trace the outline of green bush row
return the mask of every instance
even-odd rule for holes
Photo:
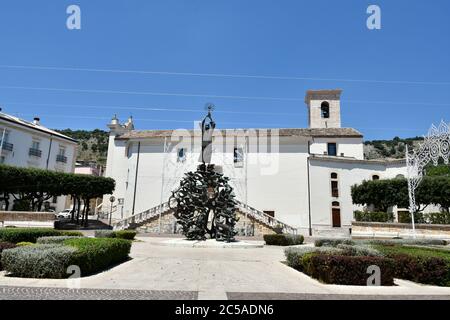
[[[276,234],[267,234],[263,236],[263,238],[267,245],[287,246],[292,245],[298,245],[303,244],[305,238],[301,235]]]
[[[50,228],[0,228],[0,241],[8,242],[12,243],[27,242],[31,242],[36,243],[37,239],[41,237],[56,236],[83,236],[82,232],[68,231],[61,231]]]
[[[358,211],[354,211],[354,215],[355,221],[370,222],[391,222],[395,219],[393,213],[381,212],[372,212]]]
[[[37,239],[36,243],[39,244],[63,244],[64,242],[65,241],[69,239],[78,239],[83,237],[73,236],[50,236],[48,237],[41,237]]]
[[[428,284],[442,286],[450,286],[450,251],[429,248],[393,245],[395,246],[377,245],[376,249],[383,253],[387,257],[394,259],[396,263],[395,268],[395,275],[399,278],[425,284]]]
[[[438,212],[428,213],[416,212],[414,215],[415,223],[441,224],[450,224],[450,213],[448,212]],[[412,215],[408,212],[400,212],[398,216],[398,219],[399,223],[412,223],[411,216]]]
[[[369,267],[374,265],[379,267],[381,271],[381,285],[386,286],[390,286],[394,284],[394,270],[395,263],[393,259],[381,257],[367,256],[354,256],[338,255],[316,254],[312,253],[304,256],[301,262],[304,272],[314,278],[322,282],[329,284],[352,285],[356,285],[367,286],[369,275],[367,271]]]
[[[335,247],[340,244],[354,245],[355,244],[354,241],[351,240],[346,238],[320,238],[315,240],[314,245],[317,247],[325,246],[330,247]]]
[[[16,277],[41,278],[64,278],[68,276],[66,268],[72,264],[72,257],[77,250],[73,247],[51,244],[53,245],[39,245],[23,246],[3,251],[1,259],[4,269]]]
[[[76,248],[77,250],[73,256],[71,264],[80,266],[82,275],[89,275],[104,270],[113,265],[127,260],[131,247],[131,241],[123,239],[105,238],[104,239],[98,238],[82,238],[78,239],[70,239],[63,241],[64,245]]]
[[[134,240],[135,236],[136,236],[137,232],[133,230],[121,230],[117,231],[107,230],[99,230],[95,231],[95,237],[98,238],[116,238],[130,240]]]
[[[10,272],[13,276],[35,278],[64,278],[68,277],[67,268],[72,265],[78,266],[81,271],[81,275],[85,276],[102,271],[111,266],[124,261],[128,259],[132,241],[121,239],[70,238],[61,242],[50,244],[40,244],[25,246],[4,250],[1,255],[1,263],[6,271]]]
[[[7,242],[0,242],[0,258],[1,258],[2,251],[8,249],[15,248],[16,246],[15,244]],[[0,271],[3,270],[2,266],[1,259],[0,260]]]

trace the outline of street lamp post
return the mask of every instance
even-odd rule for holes
[[[113,204],[115,200],[115,197],[113,196],[112,195],[109,199],[110,203],[111,203],[110,207],[110,211],[109,224],[111,227],[112,218],[112,214]]]

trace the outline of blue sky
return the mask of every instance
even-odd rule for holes
[[[382,139],[396,136],[405,137],[425,134],[432,123],[450,119],[450,2],[446,0],[347,1],[301,0],[203,0],[51,1],[3,0],[0,5],[0,104],[5,112],[29,119],[39,114],[44,125],[53,128],[102,129],[115,112],[123,120],[132,114],[139,129],[192,128],[194,120],[202,118],[205,103],[211,102],[216,105],[215,119],[220,127],[232,128],[281,127],[307,127],[306,108],[303,100],[306,89],[342,88],[342,124],[346,127],[353,127],[364,133],[366,139]],[[368,30],[366,26],[366,9],[371,4],[378,4],[382,11],[382,30]],[[66,29],[66,7],[71,4],[80,5],[82,15],[82,30]],[[166,72],[175,74],[79,71],[70,69],[37,69],[28,67],[44,67]],[[192,74],[251,75],[268,77],[209,76]]]

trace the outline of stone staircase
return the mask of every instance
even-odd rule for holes
[[[113,223],[113,230],[136,229],[145,232],[160,233],[175,233],[179,232],[173,212],[169,205],[169,201],[151,208],[145,211],[117,221]],[[270,233],[274,233],[276,229],[281,229],[284,233],[293,234],[297,234],[297,229],[274,218],[261,211],[236,200],[237,204],[237,212],[240,220],[236,226],[236,228],[241,235],[260,235]]]

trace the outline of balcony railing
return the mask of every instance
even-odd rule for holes
[[[42,155],[42,151],[38,149],[32,148],[30,148],[29,151],[29,155],[32,156],[41,157]]]
[[[12,151],[13,149],[13,144],[11,143],[3,142],[2,149],[8,151]]]
[[[67,163],[67,157],[63,155],[57,155],[56,157],[56,161],[59,162],[63,163]]]

